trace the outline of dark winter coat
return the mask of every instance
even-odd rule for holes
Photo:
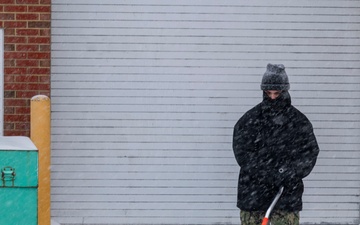
[[[264,100],[246,113],[241,117],[234,127],[233,144],[233,149],[237,163],[241,166],[238,184],[238,194],[237,205],[240,209],[250,211],[266,211],[281,186],[285,187],[282,196],[274,209],[290,211],[298,211],[302,209],[302,196],[304,187],[302,179],[308,175],[315,165],[319,149],[313,130],[312,125],[305,115],[291,105],[291,99],[289,93],[285,91],[275,100],[271,100],[264,92]]]

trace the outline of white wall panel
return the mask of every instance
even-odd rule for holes
[[[359,224],[360,182],[360,38],[360,2],[351,0],[257,1],[210,1],[192,0],[177,1],[155,0],[151,1],[139,0],[125,1],[105,0],[52,0],[52,216],[62,224],[118,224],[239,224],[239,210],[235,207],[238,169],[231,147],[233,125],[241,115],[261,100],[260,82],[267,63],[281,63],[285,65],[291,84],[290,92],[293,104],[307,115],[313,124],[321,150],[317,164],[312,174],[305,179],[304,209],[301,213],[301,223],[316,223]]]

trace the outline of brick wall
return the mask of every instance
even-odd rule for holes
[[[5,40],[4,51],[4,136],[23,135],[30,136],[30,99],[35,95],[42,94],[50,96],[50,38],[51,0],[0,0],[0,25],[4,30]]]

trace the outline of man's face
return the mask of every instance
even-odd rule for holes
[[[276,100],[274,99],[278,98],[282,91],[278,90],[266,90],[265,92],[268,96],[270,98],[273,100]]]

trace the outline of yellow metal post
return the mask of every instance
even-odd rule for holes
[[[50,171],[51,155],[51,151],[50,124],[51,126],[50,117],[50,100],[48,96],[42,95],[35,95],[31,100],[30,130],[30,137],[33,142],[38,149],[39,159],[39,171],[38,175],[39,179],[38,196],[38,225],[48,225],[51,223],[50,202]]]

